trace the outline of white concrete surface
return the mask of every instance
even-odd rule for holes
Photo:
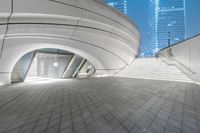
[[[25,54],[36,49],[47,48],[53,48],[66,50],[77,54],[87,59],[96,69],[96,76],[102,76],[111,75],[129,64],[133,61],[138,50],[140,39],[139,33],[136,27],[127,17],[108,6],[94,0],[0,0],[0,51],[0,83],[3,84],[10,83],[12,69],[18,60]]]
[[[200,35],[198,35],[194,37],[182,42],[170,47],[160,51],[159,54],[159,56],[163,58],[168,62],[175,65],[181,70],[185,73],[193,80],[197,82],[200,82],[200,45]],[[171,55],[169,54],[169,50],[171,50]]]
[[[132,78],[147,79],[162,80],[175,81],[188,82],[192,82],[192,80],[187,77],[184,73],[179,70],[179,69],[172,65],[168,65],[161,60],[160,59],[152,58],[142,58],[140,59],[136,59],[132,64],[128,66],[116,75],[118,77],[125,77]]]

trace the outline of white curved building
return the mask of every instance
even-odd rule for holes
[[[95,0],[1,0],[0,3],[0,84],[6,84],[11,82],[11,73],[16,63],[22,56],[31,51],[38,50],[36,49],[51,48],[60,49],[69,51],[81,56],[88,60],[95,68],[96,72],[94,76],[100,76],[111,75],[119,71],[132,62],[137,54],[140,41],[140,36],[138,31],[134,24],[125,16],[119,12]]]

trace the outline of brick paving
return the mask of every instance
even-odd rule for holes
[[[163,81],[149,80],[122,78],[117,78],[109,77],[107,78],[101,78],[78,80],[73,79],[39,83],[38,82],[14,84],[8,86],[0,87],[0,133],[200,133],[200,86],[190,83]]]

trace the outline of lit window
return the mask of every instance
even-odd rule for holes
[[[59,65],[59,63],[58,62],[54,62],[53,65],[54,67],[58,67]]]
[[[109,6],[114,7],[115,4],[113,3],[108,3]]]

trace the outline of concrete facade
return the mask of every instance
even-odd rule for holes
[[[10,83],[12,70],[17,61],[25,54],[31,51],[44,48],[52,48],[66,50],[77,54],[83,57],[93,64],[96,70],[95,76],[105,76],[114,74],[132,62],[137,54],[140,40],[140,36],[136,27],[127,17],[102,3],[94,0],[22,0],[1,0],[0,3],[0,66],[0,84],[5,84]]]
[[[200,35],[198,35],[185,41],[179,43],[175,45],[159,51],[159,56],[169,63],[175,65],[186,74],[193,80],[199,82],[200,82],[200,59],[200,51],[199,53],[200,45]]]

